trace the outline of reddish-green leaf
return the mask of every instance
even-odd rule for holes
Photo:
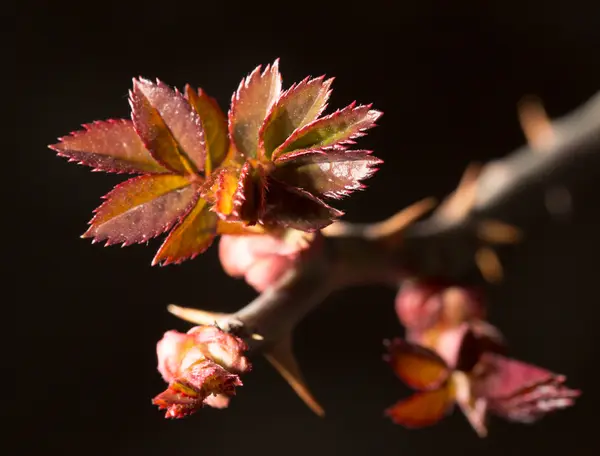
[[[228,219],[234,209],[233,200],[234,195],[237,191],[240,171],[241,170],[231,167],[219,169],[218,173],[213,173],[205,183],[202,190],[202,196],[214,204],[211,209],[223,220]]]
[[[90,222],[90,227],[83,236],[93,238],[94,242],[106,240],[106,244],[122,243],[126,245],[144,242],[168,230],[186,212],[197,197],[197,192],[195,188],[185,177],[169,174],[146,175],[133,178],[122,183],[105,196],[106,201],[96,210],[96,214]]]
[[[228,125],[230,137],[238,153],[247,158],[256,158],[259,138],[259,130],[262,125],[267,114],[281,93],[281,77],[279,71],[279,62],[277,59],[272,66],[268,65],[261,74],[261,66],[257,67],[249,76],[242,80],[238,89],[233,95],[228,118]]]
[[[296,130],[288,139],[273,152],[273,160],[282,154],[305,149],[320,149],[335,146],[345,146],[349,144],[353,144],[353,140],[364,135],[364,131],[374,126],[376,121],[383,113],[370,109],[371,105],[356,106],[354,102],[345,108],[308,124]]]
[[[218,216],[215,213],[210,211],[209,207],[204,199],[199,199],[196,203],[169,234],[155,256],[152,263],[154,265],[160,263],[163,265],[174,263],[180,263],[188,259],[192,259],[199,254],[204,252],[212,243],[216,233]]]
[[[197,92],[188,85],[186,87],[186,98],[198,114],[201,120],[204,131],[206,152],[205,174],[209,174],[221,164],[226,157],[229,147],[229,142],[227,120],[224,114],[215,99],[207,95],[206,92],[199,88]]]
[[[326,151],[312,150],[299,152],[292,152],[280,156],[275,162],[278,167],[274,174],[275,178],[293,186],[299,187],[316,195],[333,198],[340,198],[365,187],[361,181],[371,177],[378,169],[373,167],[383,162],[370,154],[370,151],[360,150],[330,150]]]
[[[409,428],[419,428],[429,426],[435,424],[439,421],[452,410],[454,402],[454,398],[449,386],[435,390],[417,393],[404,400],[398,402],[384,412],[394,423],[402,425]]]
[[[272,225],[296,229],[310,232],[319,230],[329,225],[344,213],[332,207],[310,193],[298,188],[288,186],[273,179],[268,179],[264,213],[260,221],[266,225]]]
[[[189,174],[204,169],[205,157],[204,136],[201,122],[199,116],[182,95],[159,81],[156,84],[141,78],[134,81],[133,89],[130,93],[130,102],[132,109],[132,117],[135,128],[144,143],[155,159],[173,171],[182,174]]]
[[[439,388],[443,383],[447,381],[451,373],[450,369],[442,358],[433,351],[421,346],[410,343],[401,339],[395,339],[388,346],[389,352],[389,356],[386,357],[390,363],[392,368],[398,377],[410,387],[421,390],[429,390]]]
[[[96,171],[101,171],[119,173],[163,173],[168,171],[157,162],[148,151],[134,129],[131,121],[124,119],[111,119],[106,121],[97,121],[90,124],[83,124],[84,130],[74,132],[69,136],[59,138],[60,142],[49,147],[57,152],[59,156],[66,157],[70,161],[91,167]]]
[[[323,112],[331,92],[330,89],[333,79],[325,81],[323,76],[309,81],[309,77],[299,83],[295,84],[282,94],[273,106],[263,124],[259,133],[259,150],[267,159],[271,157],[272,152],[279,146],[297,129],[315,120]]]

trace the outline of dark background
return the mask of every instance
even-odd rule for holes
[[[129,115],[127,93],[133,76],[157,77],[181,89],[186,82],[203,87],[226,107],[240,79],[258,65],[280,57],[285,87],[309,74],[336,76],[331,108],[339,108],[354,100],[371,103],[386,114],[362,145],[373,148],[386,162],[367,190],[341,203],[351,221],[375,221],[426,195],[442,196],[452,190],[467,162],[502,156],[525,142],[517,121],[516,104],[523,95],[539,94],[552,116],[559,116],[578,106],[600,88],[600,9],[596,1],[544,2],[399,2],[370,0],[353,4],[236,2],[52,2],[39,0],[19,3],[17,22],[18,154],[19,183],[13,199],[19,205],[17,233],[4,243],[15,250],[10,259],[17,289],[17,343],[23,352],[12,366],[26,392],[17,396],[10,418],[24,425],[17,435],[21,447],[32,444],[58,454],[150,455],[157,454],[357,455],[438,454],[539,455],[560,450],[569,455],[588,455],[598,450],[598,389],[597,372],[600,313],[597,286],[600,222],[597,216],[597,186],[591,185],[573,192],[573,216],[529,233],[527,243],[505,252],[506,282],[490,289],[492,321],[501,327],[511,342],[514,356],[568,375],[570,385],[585,391],[575,407],[528,427],[493,420],[489,439],[479,440],[459,412],[430,430],[408,431],[383,418],[383,409],[409,393],[381,360],[382,339],[402,333],[391,307],[394,291],[368,286],[338,293],[302,322],[296,333],[297,354],[311,387],[328,412],[326,419],[315,418],[264,360],[258,359],[228,411],[207,409],[183,421],[166,421],[149,400],[165,387],[156,369],[155,344],[167,329],[186,330],[189,326],[166,313],[168,302],[232,312],[255,296],[243,282],[230,279],[220,269],[215,249],[182,266],[149,267],[158,240],[146,246],[104,248],[79,238],[101,196],[124,177],[92,173],[55,156],[46,146],[88,121]]]

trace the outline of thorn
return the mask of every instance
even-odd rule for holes
[[[503,277],[503,269],[500,261],[495,251],[488,247],[480,247],[475,254],[475,262],[485,280],[492,284],[496,284],[502,281]]]
[[[517,244],[522,238],[522,232],[516,226],[497,220],[487,219],[478,223],[476,231],[479,239],[492,244]]]
[[[443,217],[448,220],[455,222],[464,218],[472,208],[475,203],[476,198],[477,182],[482,170],[482,166],[477,163],[472,163],[467,166],[464,172],[455,191],[441,204],[437,212]]]
[[[291,348],[291,335],[286,336],[273,346],[270,351],[265,352],[265,357],[285,379],[297,394],[314,413],[321,417],[325,416],[325,411],[312,395],[304,381],[297,362]]]
[[[534,151],[543,153],[549,149],[556,140],[555,133],[550,120],[546,112],[540,99],[534,96],[528,96],[520,100],[517,107],[520,124],[528,143]]]
[[[374,238],[389,237],[395,238],[411,224],[431,210],[438,203],[434,197],[429,197],[412,204],[404,208],[388,219],[374,224],[367,228],[365,233],[366,237]]]
[[[220,320],[227,318],[229,314],[211,312],[198,309],[181,307],[170,303],[167,307],[168,312],[181,319],[199,325],[213,325]]]

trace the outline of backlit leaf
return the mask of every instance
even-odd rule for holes
[[[376,165],[383,162],[370,154],[370,151],[358,150],[347,151],[343,150],[313,151],[292,152],[280,156],[275,162],[278,167],[275,172],[274,177],[292,186],[299,187],[316,195],[333,198],[340,198],[365,187],[361,181],[370,177],[377,171]]]
[[[202,192],[203,197],[214,203],[211,209],[223,220],[227,219],[231,214],[234,208],[233,202],[233,198],[238,188],[240,170],[235,168],[221,168],[217,173],[213,173],[206,182]]]
[[[182,174],[190,174],[204,169],[205,159],[204,137],[200,118],[183,96],[159,81],[155,84],[141,77],[138,81],[134,79],[133,89],[130,93],[130,102],[132,110],[132,119],[136,130],[142,140],[155,159],[173,171]]]
[[[123,243],[125,245],[144,242],[168,230],[186,212],[197,197],[197,192],[194,186],[184,177],[175,175],[165,174],[161,175],[146,175],[133,178],[122,183],[105,196],[106,201],[99,207],[90,223],[90,227],[82,237],[92,237],[95,242],[105,240],[107,244]]]
[[[215,99],[209,96],[200,87],[197,92],[188,85],[186,87],[186,97],[201,119],[204,135],[206,151],[206,158],[205,171],[208,175],[221,164],[226,157],[229,147],[229,142],[227,120],[223,112]]]
[[[320,149],[333,146],[343,146],[353,143],[353,139],[364,136],[364,131],[374,126],[376,121],[383,113],[370,109],[372,105],[365,105],[357,106],[353,103],[348,106],[329,115],[316,120],[295,131],[286,141],[273,152],[273,160],[283,154],[298,150],[309,149]]]
[[[310,232],[319,230],[329,225],[344,213],[332,207],[310,193],[298,188],[288,186],[280,182],[270,179],[267,186],[265,206],[265,211],[261,221],[266,225],[271,225],[301,230]]]
[[[209,210],[209,206],[204,199],[199,199],[196,203],[169,234],[155,256],[152,263],[154,265],[160,263],[163,265],[174,263],[180,263],[185,260],[194,258],[199,254],[204,252],[212,243],[216,233],[218,216],[215,213]]]
[[[330,89],[333,79],[324,80],[324,76],[314,79],[306,78],[298,84],[294,85],[284,92],[271,109],[259,132],[260,141],[259,150],[263,152],[266,158],[270,158],[273,151],[280,145],[297,129],[315,120],[323,112],[331,92]]]
[[[91,167],[96,171],[102,171],[118,173],[163,173],[168,171],[156,161],[148,151],[134,129],[133,124],[130,120],[123,119],[111,120],[105,121],[99,121],[83,125],[84,130],[74,132],[69,136],[60,138],[60,143],[50,146],[60,156],[66,157],[71,161]]]
[[[257,67],[249,76],[242,80],[239,87],[232,98],[228,119],[228,126],[231,139],[238,153],[247,158],[256,158],[259,138],[259,130],[262,125],[267,114],[281,93],[281,77],[279,71],[279,62],[277,59],[272,66],[268,65],[261,74],[261,66]]]
[[[421,346],[410,343],[401,339],[395,339],[388,346],[389,354],[388,359],[392,368],[398,377],[406,383],[410,387],[421,390],[428,390],[438,388],[449,378],[451,371],[442,358],[433,351]]]
[[[386,410],[385,413],[394,423],[402,425],[409,428],[419,428],[434,425],[443,418],[453,409],[454,399],[450,388],[446,386],[436,390],[417,393],[404,400],[398,402]]]

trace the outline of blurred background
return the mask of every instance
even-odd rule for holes
[[[573,211],[569,217],[543,223],[523,244],[503,252],[507,278],[501,286],[490,287],[491,319],[507,335],[514,356],[567,375],[569,385],[584,391],[576,406],[528,427],[493,419],[489,438],[479,440],[459,411],[431,429],[411,431],[390,423],[382,410],[409,393],[382,360],[382,339],[403,334],[392,307],[395,290],[368,286],[337,293],[303,321],[296,331],[296,352],[310,386],[327,411],[325,420],[313,415],[264,359],[258,359],[228,411],[208,409],[182,421],[167,421],[150,401],[165,386],[156,369],[155,344],[167,329],[188,330],[189,326],[166,313],[168,303],[233,312],[256,295],[244,282],[229,278],[221,270],[214,247],[202,257],[179,266],[151,267],[150,262],[161,241],[142,246],[104,248],[79,238],[102,196],[125,177],[95,173],[56,157],[46,146],[88,121],[129,116],[127,93],[133,76],[156,77],[181,89],[186,83],[202,87],[226,108],[241,78],[258,65],[280,58],[285,87],[309,75],[336,76],[330,110],[356,100],[386,112],[379,124],[362,143],[386,161],[367,189],[340,203],[350,221],[376,221],[425,196],[443,196],[453,189],[467,163],[500,157],[524,143],[517,117],[516,104],[525,95],[539,95],[553,118],[575,108],[600,89],[600,8],[597,1],[398,2],[375,0],[354,3],[235,1],[89,2],[25,0],[18,5],[17,29],[18,147],[11,156],[18,161],[18,231],[7,241],[18,300],[16,322],[23,353],[12,366],[26,392],[14,398],[15,410],[3,411],[23,425],[17,436],[22,448],[31,445],[60,454],[113,455],[330,455],[437,455],[448,452],[464,455],[541,455],[551,451],[575,456],[597,454],[599,330],[598,263],[600,253],[598,203],[600,180],[572,190]]]

